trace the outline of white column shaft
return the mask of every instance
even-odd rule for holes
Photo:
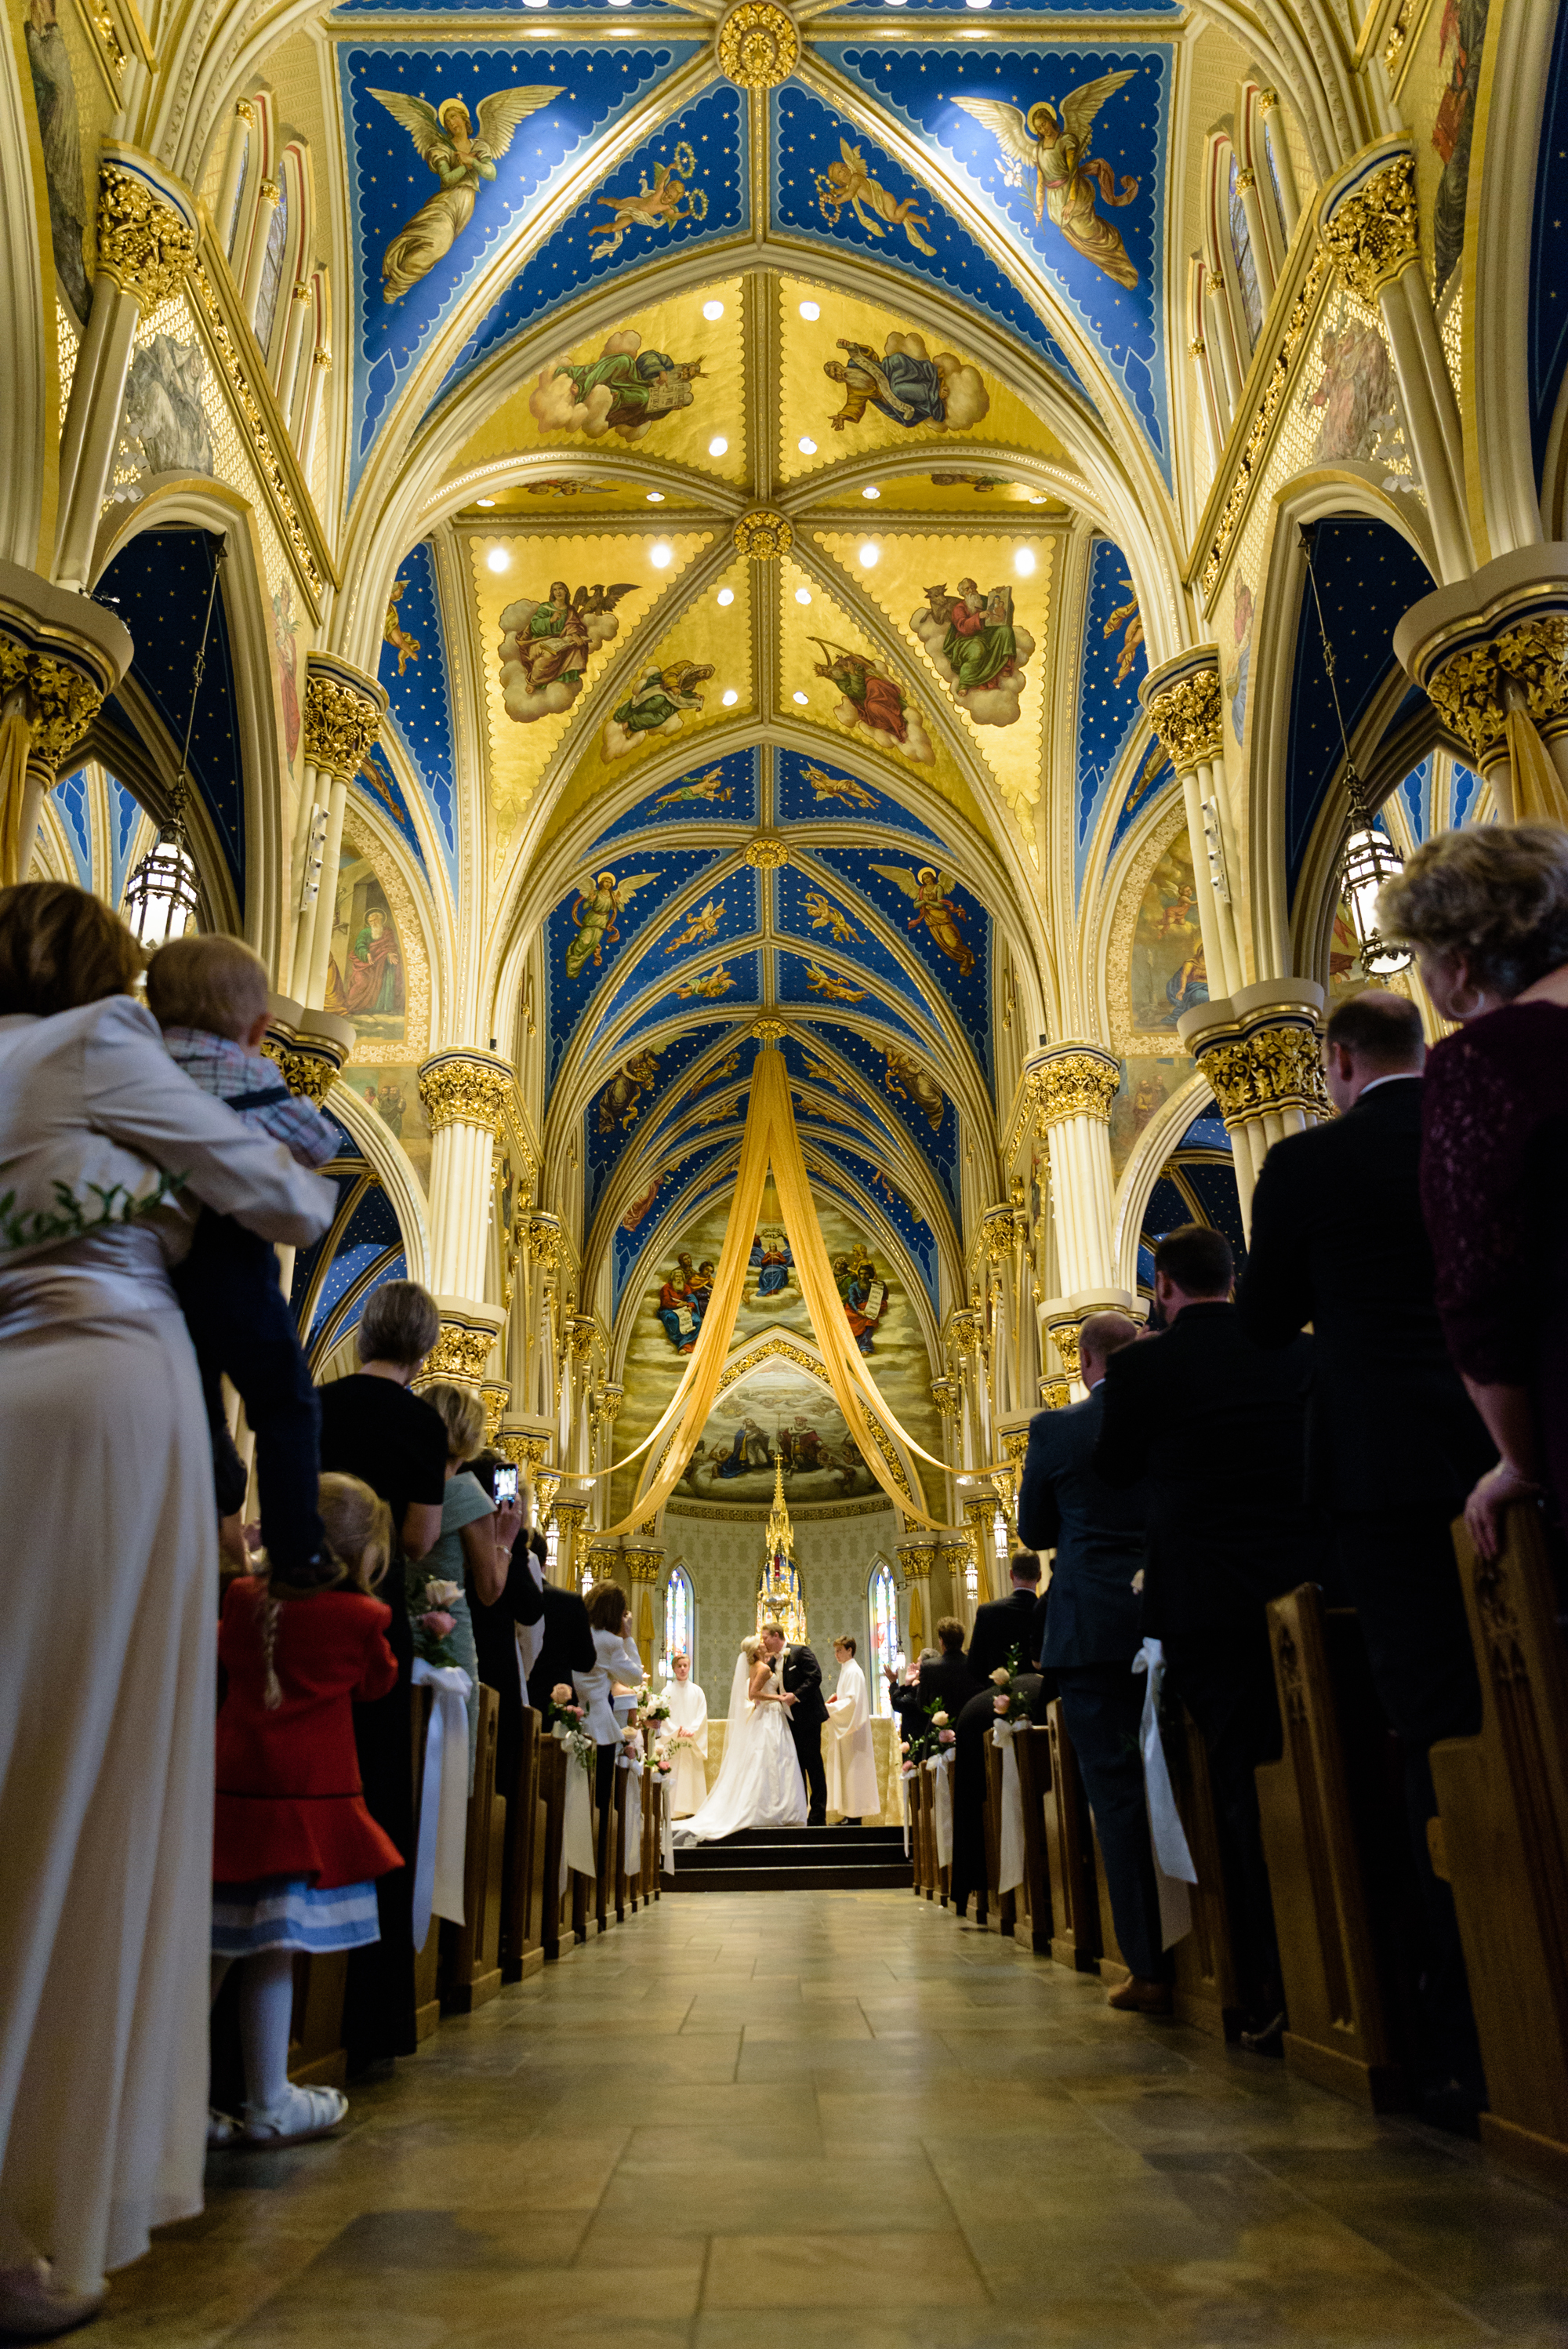
[[[303,999],[309,1009],[325,1009],[326,972],[333,936],[335,909],[335,886],[339,865],[347,788],[346,778],[334,777],[331,781],[320,888],[315,910],[306,991]]]

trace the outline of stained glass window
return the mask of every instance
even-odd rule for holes
[[[255,320],[256,337],[263,353],[269,348],[280,288],[288,229],[288,200],[286,181],[281,181],[279,201],[271,223],[262,269]]]
[[[677,1652],[684,1652],[691,1661],[695,1674],[695,1606],[692,1587],[684,1568],[677,1567],[671,1572],[666,1585],[665,1609],[665,1651],[660,1668],[666,1677],[671,1673],[673,1659]]]
[[[1230,163],[1228,202],[1231,241],[1245,316],[1249,346],[1255,345],[1263,322],[1263,305],[1252,241],[1238,183],[1238,166],[1233,150]]]
[[[868,1595],[872,1645],[872,1670],[868,1674],[875,1707],[886,1716],[892,1712],[883,1666],[894,1664],[899,1651],[899,1632],[896,1594],[892,1574],[886,1565],[880,1562],[871,1576]]]

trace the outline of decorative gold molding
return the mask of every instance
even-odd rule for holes
[[[1196,1057],[1230,1131],[1289,1109],[1301,1110],[1315,1120],[1329,1115],[1330,1108],[1321,1066],[1315,1029],[1295,1019],[1256,1028],[1241,1037],[1218,1036],[1212,1043],[1196,1042]]]
[[[508,1459],[521,1469],[527,1469],[532,1476],[537,1493],[539,1479],[537,1472],[543,1468],[551,1440],[548,1435],[509,1429],[502,1424],[493,1440]]]
[[[1115,1057],[1093,1046],[1077,1045],[1057,1051],[1030,1069],[1028,1083],[1038,1123],[1047,1128],[1073,1116],[1090,1116],[1109,1124],[1112,1103],[1119,1083],[1119,1066]]]
[[[940,1415],[944,1419],[953,1419],[958,1415],[959,1400],[952,1381],[944,1377],[931,1381],[931,1392]]]
[[[281,1030],[273,1030],[263,1039],[261,1051],[276,1063],[292,1094],[309,1100],[317,1108],[323,1107],[342,1067],[342,1051],[324,1039],[286,1039]]]
[[[634,1584],[656,1585],[662,1575],[664,1561],[663,1549],[627,1547],[622,1553],[620,1561]]]
[[[789,1033],[788,1023],[781,1019],[768,1017],[753,1022],[750,1032],[766,1043],[777,1043]]]
[[[744,859],[747,864],[761,871],[777,871],[789,863],[790,851],[785,842],[775,833],[762,831],[748,842],[744,851]]]
[[[100,165],[96,233],[98,273],[139,303],[146,315],[179,290],[195,262],[197,244],[195,231],[174,205],[160,200],[158,191],[146,177],[107,159]]]
[[[528,1245],[535,1262],[547,1272],[560,1261],[562,1251],[562,1236],[558,1219],[552,1215],[542,1211],[532,1218],[528,1226]]]
[[[739,518],[734,526],[734,543],[739,554],[758,563],[776,560],[788,553],[793,543],[795,533],[791,522],[783,515],[768,509],[758,509]],[[782,13],[769,8],[766,14]]]
[[[418,1082],[430,1133],[452,1123],[467,1123],[499,1135],[502,1109],[511,1081],[511,1072],[503,1063],[455,1052],[435,1058],[419,1068]]]
[[[1016,1244],[1026,1238],[1026,1220],[1011,1206],[987,1208],[983,1218],[983,1237],[987,1258],[994,1264],[1003,1263],[1012,1253]]]
[[[1491,643],[1470,644],[1436,663],[1421,681],[1446,728],[1464,743],[1471,763],[1481,769],[1505,751],[1509,679],[1518,687],[1529,716],[1546,741],[1568,730],[1568,614],[1552,613],[1505,627]]]
[[[503,1418],[511,1400],[511,1383],[483,1381],[480,1391],[485,1412],[483,1440],[486,1448],[495,1447]]]
[[[794,69],[800,57],[800,37],[788,14],[772,0],[742,0],[722,20],[716,48],[720,70],[734,83],[745,89],[774,88],[786,79]]]
[[[1335,265],[1326,244],[1319,243],[1313,253],[1238,452],[1231,458],[1236,434],[1233,428],[1217,477],[1217,484],[1231,481],[1216,522],[1211,524],[1206,512],[1199,538],[1211,543],[1199,576],[1200,592],[1209,605],[1232,544],[1243,522],[1262,469],[1262,461],[1287,394],[1299,350],[1310,328]]]
[[[32,728],[27,760],[46,769],[51,787],[64,760],[86,734],[99,711],[105,697],[104,688],[80,668],[50,654],[25,647],[0,634],[0,699],[24,693]]]
[[[1042,1407],[1048,1410],[1057,1410],[1068,1407],[1070,1401],[1070,1386],[1067,1381],[1043,1375],[1037,1381],[1037,1391]]]
[[[340,781],[348,781],[378,741],[382,709],[369,694],[357,691],[338,674],[322,672],[312,666],[307,668],[304,703],[303,739],[306,761]]]
[[[484,1376],[496,1340],[493,1330],[442,1318],[438,1338],[414,1385],[420,1390],[437,1380],[445,1380],[483,1392]]]
[[[1222,701],[1217,664],[1199,668],[1150,698],[1145,708],[1162,746],[1181,778],[1201,764],[1218,762],[1222,757]]]
[[[1379,290],[1400,276],[1418,258],[1418,217],[1416,197],[1414,156],[1408,151],[1394,157],[1346,196],[1324,222],[1325,245],[1350,290],[1363,301],[1375,306]]]
[[[1079,1346],[1080,1321],[1077,1319],[1052,1320],[1048,1323],[1049,1334],[1069,1383],[1078,1381],[1081,1374]]]

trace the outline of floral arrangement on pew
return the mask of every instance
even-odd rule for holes
[[[642,1721],[656,1732],[657,1724],[669,1721],[671,1710],[666,1693],[653,1693],[649,1679],[645,1676],[637,1695],[636,1711]]]
[[[449,1641],[456,1624],[450,1607],[463,1593],[462,1584],[437,1577],[428,1578],[416,1573],[409,1575],[408,1606],[415,1654],[438,1669],[457,1667],[459,1661]]]
[[[674,1752],[673,1742],[667,1738],[655,1741],[646,1757],[646,1769],[656,1780],[662,1781],[669,1776],[674,1767]]]
[[[597,1746],[583,1726],[587,1710],[570,1683],[562,1682],[552,1686],[546,1713],[546,1730],[565,1748],[568,1756],[591,1773],[596,1768]]]
[[[996,1692],[994,1702],[996,1714],[1005,1719],[1016,1718],[1020,1710],[1018,1698],[1012,1687],[1013,1681],[1021,1673],[1020,1647],[1016,1642],[1010,1651],[1007,1663],[994,1670],[989,1676]]]

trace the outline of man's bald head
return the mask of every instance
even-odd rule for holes
[[[1092,1388],[1104,1377],[1106,1365],[1110,1356],[1136,1340],[1140,1333],[1138,1324],[1127,1316],[1116,1311],[1107,1311],[1092,1315],[1082,1324],[1079,1334],[1080,1371],[1085,1386]]]

